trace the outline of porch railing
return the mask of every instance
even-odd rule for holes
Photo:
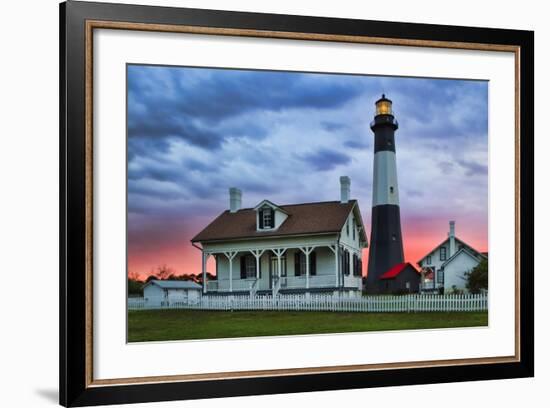
[[[344,276],[344,286],[347,288],[353,288],[362,289],[362,277],[360,276]]]

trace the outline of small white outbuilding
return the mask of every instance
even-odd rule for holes
[[[193,281],[165,280],[151,280],[143,287],[144,297],[148,305],[157,306],[168,306],[173,303],[194,304],[198,302],[201,296],[202,286]]]
[[[421,259],[418,263],[422,270],[421,286],[420,288],[422,292],[428,292],[442,290],[445,292],[454,292],[455,290],[466,291],[466,284],[465,273],[469,272],[473,269],[483,260],[488,259],[488,253],[483,253],[478,251],[455,236],[455,222],[450,220],[448,238],[441,243]]]

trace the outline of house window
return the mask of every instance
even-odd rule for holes
[[[360,259],[359,258],[357,254],[353,254],[353,276],[361,276],[362,274],[362,260]]]
[[[437,283],[443,284],[444,282],[444,276],[443,269],[439,269],[437,272]]]
[[[394,192],[394,187],[392,186],[389,187],[390,194],[393,194]]]
[[[263,214],[263,224],[264,228],[271,228],[272,220],[272,214],[270,210],[271,209],[264,209]]]
[[[241,269],[240,278],[243,279],[249,279],[256,278],[256,260],[254,256],[250,255],[245,255],[241,257]]]
[[[441,247],[440,250],[440,259],[441,261],[445,261],[447,258],[447,254],[446,247]]]
[[[247,256],[246,259],[246,278],[255,278],[256,274],[256,265],[255,258],[251,256]]]
[[[346,224],[346,230],[347,236],[349,236],[350,228],[349,223],[349,219]]]
[[[301,251],[295,253],[295,276],[305,276],[307,271],[306,259],[306,255]],[[312,251],[309,255],[309,269],[310,275],[316,275],[316,252]]]
[[[356,238],[356,232],[355,223],[353,223],[352,226],[352,235],[354,241]]]
[[[345,250],[342,251],[342,268],[343,274],[347,276],[350,275],[350,260],[349,251],[345,249]]]
[[[432,259],[431,255],[428,255],[426,258],[426,265],[431,265],[432,263]]]
[[[300,263],[299,265],[300,275],[305,275],[307,271],[306,258],[305,254],[301,253],[300,256]]]
[[[278,276],[278,260],[276,256],[272,255],[270,259],[270,266],[271,276]],[[281,276],[286,278],[287,274],[287,266],[286,259],[285,255],[280,257],[281,269]]]

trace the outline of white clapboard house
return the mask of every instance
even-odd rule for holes
[[[368,245],[365,230],[357,201],[350,199],[350,177],[340,177],[341,201],[320,202],[286,205],[280,205],[264,199],[253,208],[241,208],[242,194],[238,188],[230,188],[230,209],[223,212],[192,239],[192,243],[202,251],[202,265],[203,281],[206,281],[206,265],[208,257],[214,257],[216,266],[216,279],[208,281],[203,287],[203,294],[279,294],[323,292],[330,293],[338,292],[351,295],[360,294],[362,287],[362,249]]]
[[[202,286],[192,281],[168,280],[151,280],[144,285],[143,289],[144,295],[144,299],[148,306],[168,306],[173,303],[194,304],[200,300]]]
[[[483,259],[487,259],[487,255],[478,251],[466,243],[455,236],[455,222],[450,220],[448,238],[433,249],[421,259],[417,262],[422,271],[420,289],[423,292],[437,291],[450,292],[457,290],[466,291],[464,274],[470,271],[478,265]]]

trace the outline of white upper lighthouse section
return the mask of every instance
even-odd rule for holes
[[[386,150],[376,152],[374,157],[373,188],[373,202],[372,206],[385,205],[399,205],[399,197],[397,179],[396,156],[395,152]]]

